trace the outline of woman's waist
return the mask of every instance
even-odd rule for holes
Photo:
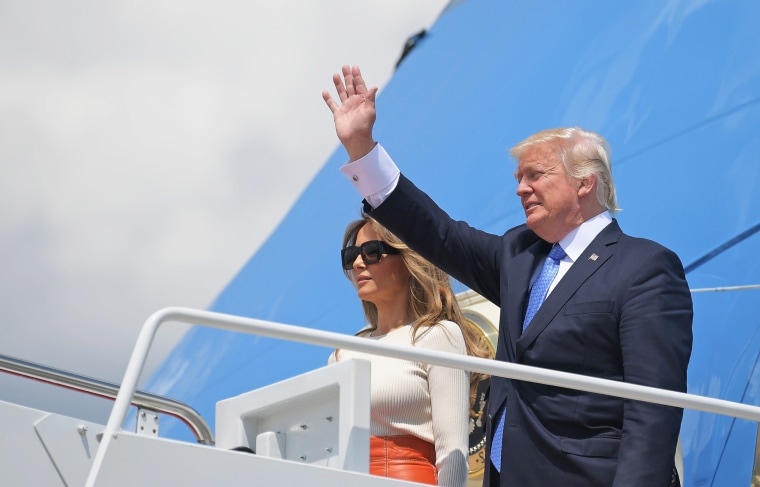
[[[434,444],[428,441],[413,435],[390,435],[386,436],[370,436],[370,459],[401,459],[412,460],[416,459],[434,464],[436,457]]]
[[[434,443],[434,437],[432,427],[432,421],[424,424],[412,423],[401,423],[397,422],[391,423],[373,418],[371,418],[370,435],[378,437],[405,436],[414,436],[430,443]]]

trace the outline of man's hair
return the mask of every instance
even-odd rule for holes
[[[559,154],[569,177],[576,179],[581,179],[592,174],[596,176],[597,185],[596,198],[601,206],[613,213],[620,211],[617,202],[616,192],[611,170],[611,153],[608,142],[599,134],[577,127],[548,129],[532,135],[516,145],[509,152],[518,162],[529,148],[539,146],[547,146]]]

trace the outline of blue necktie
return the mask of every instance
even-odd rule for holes
[[[532,287],[523,325],[523,331],[525,330],[545,299],[549,288],[551,284],[558,272],[560,262],[566,255],[560,244],[554,244],[546,260],[539,276]]]
[[[559,266],[559,262],[567,255],[559,244],[554,244],[546,260],[538,278],[532,286],[528,306],[523,324],[523,331],[525,330],[535,314],[545,299],[549,288],[551,284],[558,272]],[[499,413],[496,430],[494,433],[491,448],[491,461],[497,471],[501,472],[501,460],[502,442],[505,419],[506,408],[504,406]]]

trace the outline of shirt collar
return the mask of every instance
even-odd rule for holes
[[[559,242],[567,255],[566,259],[569,258],[573,263],[577,260],[596,236],[607,226],[612,222],[613,218],[609,211],[605,211],[584,222],[579,226],[572,230],[569,234],[562,238]]]

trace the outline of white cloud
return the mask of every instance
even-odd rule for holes
[[[320,93],[330,86],[331,75],[346,63],[362,65],[367,78],[381,86],[389,79],[406,38],[432,23],[448,1],[369,0],[362,2],[305,0],[266,2],[188,0],[113,0],[94,2],[23,1],[0,5],[0,311],[0,353],[119,383],[140,326],[154,310],[172,305],[206,308],[259,246],[338,143]],[[27,402],[34,407],[48,407],[61,400],[71,404],[70,415],[78,410],[77,396],[31,391],[17,380],[0,377],[0,400],[20,400],[19,395],[36,396]],[[148,367],[155,366],[184,329],[178,326],[162,332]]]

